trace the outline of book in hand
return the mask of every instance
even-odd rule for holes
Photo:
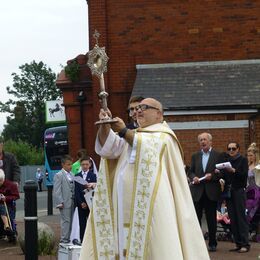
[[[82,185],[86,185],[89,183],[80,176],[74,176],[73,179],[74,181]]]
[[[216,169],[220,169],[219,170],[221,169],[232,168],[232,166],[230,162],[223,162],[225,163],[220,163],[215,165]]]
[[[94,189],[90,188],[92,189],[87,189],[83,190],[85,191],[84,197],[86,201],[89,208],[90,210],[92,207],[92,203],[94,195]]]
[[[204,177],[199,178],[199,182],[204,181],[202,180],[206,179],[206,176],[202,176]],[[194,184],[194,180],[193,182],[190,184]]]

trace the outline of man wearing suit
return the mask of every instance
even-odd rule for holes
[[[84,197],[86,187],[88,189],[94,189],[96,184],[96,175],[93,171],[91,165],[92,167],[92,162],[90,158],[91,157],[84,157],[80,159],[81,171],[81,172],[76,175],[81,177],[89,183],[85,186],[79,183],[75,182],[75,199],[76,207],[78,207],[79,222],[80,228],[80,239],[82,243],[83,239],[83,238],[85,231],[87,219],[90,211],[88,206]]]
[[[189,173],[189,177],[192,182],[190,188],[194,204],[198,219],[201,225],[202,214],[204,208],[206,217],[209,235],[209,251],[213,252],[216,251],[217,244],[216,237],[216,232],[217,226],[216,217],[217,201],[219,200],[221,192],[221,188],[219,182],[219,177],[217,173],[215,173],[215,165],[220,162],[220,154],[212,149],[212,136],[208,133],[201,133],[198,137],[199,142],[201,150],[198,152],[192,155],[191,166]],[[206,178],[203,180],[198,180],[202,177]]]
[[[61,160],[62,169],[54,177],[53,195],[56,207],[60,210],[61,220],[60,222],[61,226],[61,236],[60,243],[70,243],[70,238],[72,219],[74,208],[74,185],[73,176],[71,172],[72,164],[72,158],[66,154]]]

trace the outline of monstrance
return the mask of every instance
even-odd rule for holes
[[[98,43],[98,39],[100,35],[98,31],[96,29],[93,35],[96,41],[96,43],[93,49],[88,52],[88,60],[87,64],[89,67],[92,73],[92,75],[94,75],[98,77],[100,81],[100,92],[98,95],[101,101],[101,107],[106,111],[108,110],[107,105],[107,101],[108,93],[105,91],[104,74],[107,70],[107,63],[109,58],[108,57],[105,51],[105,47],[99,47]],[[118,121],[118,120],[110,118],[108,115],[107,117],[103,119],[96,122],[95,123],[96,125],[100,124],[113,123]]]

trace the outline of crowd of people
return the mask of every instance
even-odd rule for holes
[[[101,124],[98,130],[95,147],[96,153],[100,155],[101,159],[98,175],[91,173],[87,182],[93,185],[87,186],[75,181],[73,186],[72,161],[70,157],[62,161],[63,170],[54,177],[54,194],[57,199],[64,191],[69,201],[69,205],[60,197],[56,203],[61,212],[61,242],[67,242],[71,240],[70,233],[75,206],[78,211],[80,231],[80,241],[82,245],[80,259],[95,259],[105,254],[123,259],[136,256],[142,259],[209,259],[208,251],[214,253],[217,249],[217,222],[220,218],[230,225],[233,240],[235,247],[229,250],[244,254],[250,250],[249,235],[249,224],[246,212],[246,193],[249,187],[253,186],[259,188],[257,169],[259,161],[259,154],[255,144],[250,145],[247,152],[247,158],[240,154],[240,145],[235,141],[228,142],[226,152],[220,153],[212,147],[212,135],[206,131],[198,135],[199,151],[192,155],[190,166],[184,166],[183,160],[184,156],[178,140],[163,118],[163,109],[160,102],[152,98],[132,97],[128,105],[128,112],[132,122],[125,124],[123,120],[117,117],[117,122],[112,124]],[[84,154],[78,153],[78,160],[74,165],[79,169],[76,175],[82,178],[86,176],[84,167],[90,169],[91,161],[85,158]],[[206,217],[208,232],[208,248],[206,245],[201,226],[204,212]],[[89,209],[85,195],[89,188],[95,189],[95,195]],[[101,109],[99,116],[100,120],[113,116],[110,111]],[[254,214],[260,209],[254,207]]]
[[[60,210],[61,222],[61,243],[68,243],[76,239],[77,244],[82,244],[80,259],[98,259],[102,256],[106,255],[112,258],[167,259],[209,259],[209,252],[217,252],[217,221],[223,221],[230,226],[233,241],[235,246],[229,250],[244,253],[250,251],[249,234],[251,230],[250,223],[254,223],[255,239],[260,239],[259,208],[260,178],[259,151],[255,143],[250,144],[245,157],[240,152],[240,145],[236,140],[228,141],[225,152],[220,153],[213,146],[213,137],[208,131],[198,134],[199,150],[192,155],[189,166],[184,164],[184,155],[178,139],[163,118],[163,108],[160,102],[152,98],[132,97],[128,105],[128,111],[131,122],[127,124],[119,117],[115,117],[117,122],[110,124],[100,124],[96,138],[95,151],[101,158],[98,174],[94,163],[84,149],[79,150],[75,163],[69,155],[63,157],[61,161],[62,170],[54,176],[53,194],[55,205]],[[14,174],[10,175],[8,166],[2,163],[3,171],[0,170],[0,190],[7,177],[14,182],[19,183],[19,173],[15,174],[16,164],[12,170]],[[0,199],[0,212],[5,232],[9,231],[10,225],[6,219],[6,211],[1,202],[8,202],[7,195]],[[208,246],[207,248],[201,226],[204,213],[206,218],[208,233]],[[112,116],[110,111],[101,109],[99,115],[101,121]],[[37,169],[36,176],[41,191],[41,173]],[[75,218],[78,218],[77,228],[72,228]],[[4,157],[11,161],[11,157],[6,154]],[[78,235],[72,234],[78,228]],[[0,145],[0,157],[3,152]],[[11,200],[19,198],[19,194]]]

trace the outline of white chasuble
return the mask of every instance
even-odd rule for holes
[[[135,138],[137,142],[134,164],[130,159],[131,147],[121,138],[111,132],[104,146],[95,149],[102,157],[96,190],[93,202],[93,206],[87,226],[81,251],[80,260],[104,259],[175,260],[208,260],[209,258],[204,239],[196,215],[187,181],[179,145],[176,137],[167,124],[157,124],[136,131]],[[127,241],[121,241],[123,235]],[[122,232],[122,222],[125,228]],[[124,253],[122,257],[122,244]],[[117,186],[123,185],[122,189]],[[118,199],[119,193],[122,198]]]

